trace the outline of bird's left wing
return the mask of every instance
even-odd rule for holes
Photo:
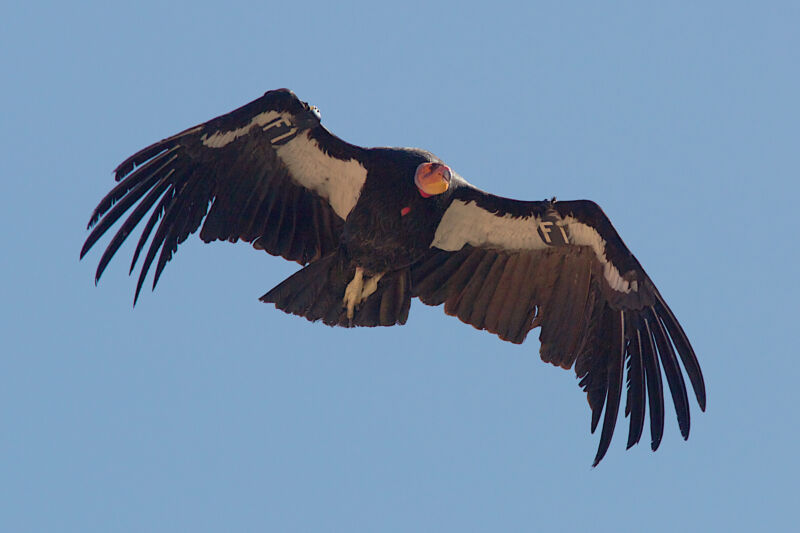
[[[671,391],[682,435],[688,438],[690,421],[687,393],[678,359],[682,361],[702,410],[706,407],[704,382],[695,354],[681,326],[635,257],[629,251],[599,206],[589,201],[551,202],[524,202],[493,196],[464,184],[454,191],[453,199],[440,222],[427,257],[412,269],[413,294],[429,305],[445,304],[445,312],[479,329],[485,329],[510,342],[521,343],[531,329],[540,326],[541,359],[569,370],[573,365],[591,406],[593,433],[605,405],[605,416],[595,465],[604,457],[613,433],[620,404],[626,361],[628,370],[626,415],[630,416],[628,447],[640,441],[648,395],[650,410],[651,446],[655,451],[663,434],[664,406],[661,365]]]
[[[101,201],[92,214],[89,225],[92,230],[81,251],[82,258],[102,235],[126,213],[130,211],[101,257],[96,274],[98,280],[112,257],[142,218],[152,210],[134,253],[131,272],[153,229],[154,234],[146,253],[136,289],[137,297],[150,266],[158,253],[153,286],[180,243],[203,224],[200,236],[206,243],[214,240],[247,241],[268,252],[304,264],[336,248],[343,222],[359,197],[367,172],[361,158],[365,150],[343,141],[322,127],[317,109],[301,101],[288,89],[268,91],[264,96],[231,112],[162,140],[138,152],[119,165],[115,172],[118,183]]]

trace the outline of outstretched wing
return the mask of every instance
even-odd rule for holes
[[[102,235],[126,213],[130,212],[108,245],[97,268],[96,281],[100,278],[109,261],[137,224],[152,210],[137,245],[131,265],[131,273],[151,233],[156,229],[143,261],[136,289],[136,300],[149,269],[158,254],[153,283],[154,288],[163,269],[183,241],[203,224],[200,236],[206,243],[214,240],[249,241],[255,247],[303,264],[323,255],[337,246],[343,221],[357,201],[367,173],[359,158],[364,149],[345,142],[328,132],[320,123],[318,110],[299,100],[290,90],[269,91],[262,97],[236,110],[167,138],[140,151],[123,162],[115,171],[117,184],[97,206],[89,222],[90,233],[81,251],[82,258]]]
[[[413,294],[429,305],[445,304],[445,312],[479,329],[485,329],[509,341],[521,344],[530,330],[540,325],[541,357],[545,361],[569,370],[573,365],[592,409],[591,429],[594,433],[605,405],[605,415],[595,465],[603,458],[611,441],[620,404],[625,366],[627,362],[627,400],[625,412],[630,418],[628,448],[640,441],[648,398],[652,450],[658,449],[663,434],[664,410],[661,366],[668,382],[683,437],[688,439],[690,420],[687,391],[678,361],[680,357],[701,408],[705,410],[705,390],[702,374],[694,352],[681,326],[635,257],[630,253],[601,209],[591,201],[549,202],[525,202],[496,197],[466,185],[454,190],[454,196],[437,229],[430,252],[412,271]]]

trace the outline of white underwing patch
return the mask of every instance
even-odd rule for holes
[[[307,131],[279,145],[295,132],[296,128],[270,140],[278,155],[288,169],[292,179],[302,186],[317,193],[323,198],[327,199],[336,213],[344,220],[357,202],[368,171],[358,161],[353,159],[345,161],[328,156],[320,149],[317,141],[310,138]],[[240,137],[248,134],[252,128],[257,127],[272,131],[274,125],[292,126],[292,115],[272,111],[266,111],[255,116],[244,126],[232,130],[217,131],[210,135],[204,134],[201,138],[204,146],[211,148],[223,148]]]
[[[513,250],[531,250],[548,248],[537,234],[539,219],[535,217],[519,218],[508,214],[499,216],[479,207],[473,202],[454,200],[445,213],[438,227],[431,246],[450,251],[460,250],[464,245],[495,247]]]
[[[274,111],[266,111],[255,116],[245,125],[239,128],[233,130],[223,131],[217,131],[211,135],[204,134],[201,138],[204,146],[212,148],[222,148],[240,137],[247,134],[255,126],[264,126],[274,121],[280,117],[288,121],[292,116]]]
[[[635,281],[633,287],[630,282],[622,278],[617,268],[606,256],[605,252],[606,242],[593,227],[582,223],[571,217],[567,217],[563,220],[567,225],[569,229],[571,237],[571,243],[577,245],[590,246],[593,250],[603,266],[604,270],[604,276],[611,288],[619,292],[627,293],[638,290],[638,285]]]
[[[510,250],[540,250],[550,247],[539,235],[540,230],[551,231],[550,222],[544,222],[538,216],[516,217],[509,214],[499,216],[479,207],[472,201],[466,202],[456,199],[446,211],[438,227],[431,246],[448,251],[456,251],[467,245],[479,247],[493,247]],[[594,228],[571,217],[566,217],[556,224],[566,226],[570,244],[591,247],[604,269],[604,276],[611,288],[619,292],[627,293],[638,290],[638,284],[633,284],[622,278],[617,268],[605,255],[606,242]]]
[[[276,147],[276,152],[288,169],[293,180],[302,186],[315,192],[328,201],[334,210],[344,220],[357,202],[367,175],[367,169],[356,159],[342,160],[326,155],[320,148],[316,140],[310,138],[307,132],[303,132],[283,145]]]

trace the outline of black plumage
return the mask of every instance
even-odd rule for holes
[[[260,298],[287,312],[335,326],[387,326],[406,323],[412,296],[430,305],[443,305],[445,313],[516,344],[524,341],[530,330],[540,326],[541,358],[565,369],[574,368],[592,409],[591,428],[593,433],[603,419],[595,466],[608,450],[625,390],[625,415],[630,417],[628,448],[641,440],[646,415],[650,416],[651,449],[658,449],[664,426],[663,370],[675,407],[682,436],[688,438],[690,423],[689,402],[683,371],[687,374],[701,409],[705,409],[705,387],[697,358],[683,329],[635,257],[631,254],[601,209],[590,201],[519,201],[490,195],[470,185],[429,151],[405,148],[362,148],[339,139],[322,127],[318,111],[284,89],[270,92],[241,108],[153,144],[125,160],[116,170],[117,185],[101,200],[89,220],[90,233],[81,251],[81,258],[116,223],[123,220],[99,260],[96,281],[132,230],[149,214],[132,258],[131,273],[144,251],[134,298],[135,302],[152,266],[154,287],[179,244],[199,229],[202,240],[245,241],[271,254],[300,263],[304,267]]]

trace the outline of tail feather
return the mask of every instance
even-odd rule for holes
[[[357,306],[352,319],[348,318],[343,302],[346,287],[355,276],[355,265],[343,257],[337,251],[311,263],[288,278],[261,297],[260,301],[267,303],[274,303],[276,307],[284,312],[304,317],[310,321],[322,320],[326,325],[347,327],[364,326],[369,327],[405,324],[410,307],[410,275],[408,269],[386,273],[379,281],[376,291]]]

